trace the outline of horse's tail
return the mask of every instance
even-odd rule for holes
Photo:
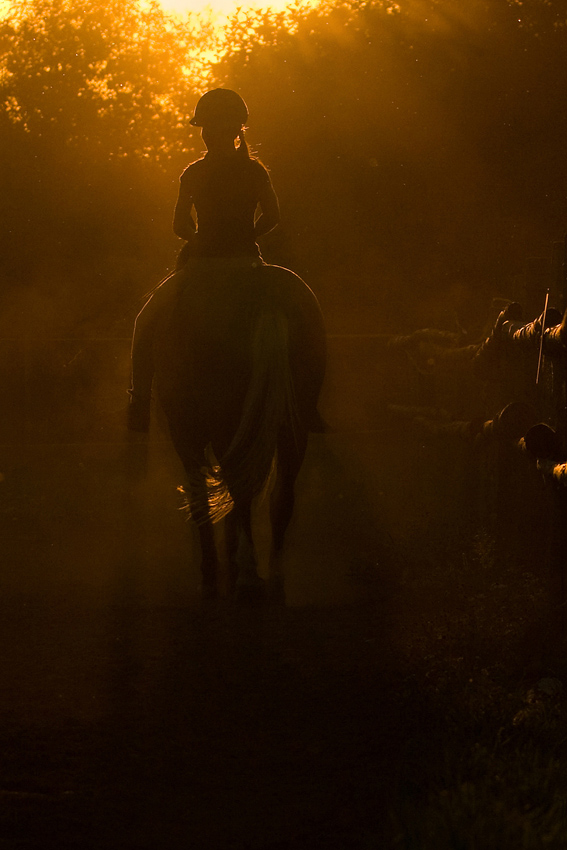
[[[254,497],[261,493],[267,485],[275,458],[278,438],[283,429],[295,435],[299,420],[289,356],[289,330],[287,316],[266,298],[260,308],[254,324],[251,340],[251,374],[238,428],[227,451],[207,476],[209,515],[213,523],[229,511],[234,501],[242,497]]]

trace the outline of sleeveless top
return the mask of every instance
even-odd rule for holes
[[[257,205],[265,189],[271,182],[266,168],[257,160],[243,157],[235,151],[235,155],[221,156],[208,154],[187,167],[180,177],[180,200],[185,195],[191,198],[197,214],[196,250],[192,255],[202,257],[259,257],[259,249],[254,237],[254,221]]]

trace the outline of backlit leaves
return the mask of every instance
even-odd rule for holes
[[[11,15],[0,30],[0,97],[7,117],[33,135],[50,135],[63,144],[78,145],[86,135],[106,148],[111,156],[170,156],[181,144],[187,119],[195,100],[195,90],[201,87],[207,64],[202,59],[212,40],[212,24],[188,16],[185,21],[168,17],[156,0],[142,4],[131,0],[112,0],[102,3],[97,0],[15,0]]]

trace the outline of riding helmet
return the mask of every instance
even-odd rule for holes
[[[248,109],[242,97],[231,89],[216,88],[205,93],[197,103],[194,116],[189,123],[194,126],[199,127],[214,125],[244,125],[248,118]]]

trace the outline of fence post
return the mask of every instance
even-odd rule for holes
[[[523,305],[526,318],[539,316],[543,312],[546,294],[551,282],[551,269],[549,261],[544,258],[538,257],[533,257],[527,259],[525,283],[525,302]],[[553,306],[553,293],[550,293],[552,299],[549,306]]]

